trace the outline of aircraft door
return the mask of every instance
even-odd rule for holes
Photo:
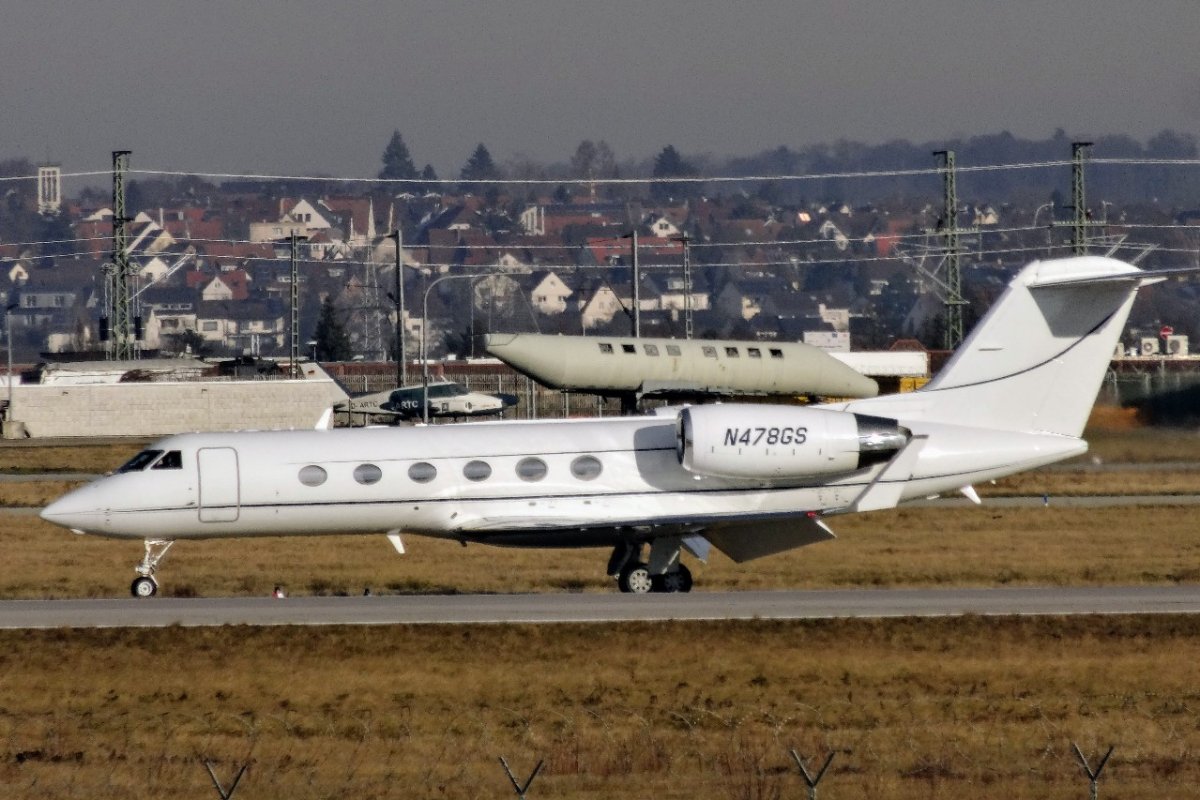
[[[239,515],[240,495],[238,462],[236,450],[226,447],[198,449],[199,491],[199,521],[204,522],[224,522],[237,520]]]

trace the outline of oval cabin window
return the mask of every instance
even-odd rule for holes
[[[361,484],[368,485],[374,484],[381,480],[382,476],[382,472],[380,468],[373,464],[361,464],[354,469],[353,475],[355,480]]]
[[[299,481],[304,485],[312,487],[318,486],[324,483],[327,478],[327,474],[326,470],[319,466],[313,465],[308,465],[301,468],[298,475]]]
[[[492,467],[486,462],[478,460],[474,460],[467,463],[463,469],[463,474],[466,479],[476,482],[486,480],[492,473]]]
[[[548,467],[542,459],[534,457],[529,457],[518,462],[515,469],[518,477],[525,481],[534,482],[542,480],[546,475],[548,471]]]
[[[601,474],[603,468],[601,462],[594,456],[587,455],[576,458],[571,465],[571,471],[574,476],[581,480],[593,480]]]
[[[417,462],[410,466],[408,473],[409,478],[416,483],[427,483],[433,480],[437,475],[437,469],[431,464],[427,462]]]

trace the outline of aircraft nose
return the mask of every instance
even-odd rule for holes
[[[518,396],[513,394],[500,393],[495,396],[501,401],[504,408],[514,407],[518,404],[519,400]]]
[[[100,516],[101,512],[90,499],[90,493],[83,489],[79,489],[65,495],[51,503],[40,512],[39,516],[50,523],[74,530],[80,530],[93,527],[96,519]]]

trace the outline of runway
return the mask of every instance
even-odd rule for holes
[[[725,620],[791,620],[849,618],[944,617],[971,615],[1200,614],[1200,585],[1156,587],[1130,587],[850,590],[721,592],[662,595],[572,594],[488,595],[267,598],[0,601],[0,629],[19,629],[253,625],[323,625],[574,623],[598,623]]]

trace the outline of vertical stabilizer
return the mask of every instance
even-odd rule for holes
[[[844,404],[851,411],[905,419],[928,419],[946,423],[1015,431],[1046,432],[1078,437],[1082,432],[1144,274],[1129,264],[1105,257],[1079,257],[1031,263],[1018,274],[936,377],[920,391]]]

